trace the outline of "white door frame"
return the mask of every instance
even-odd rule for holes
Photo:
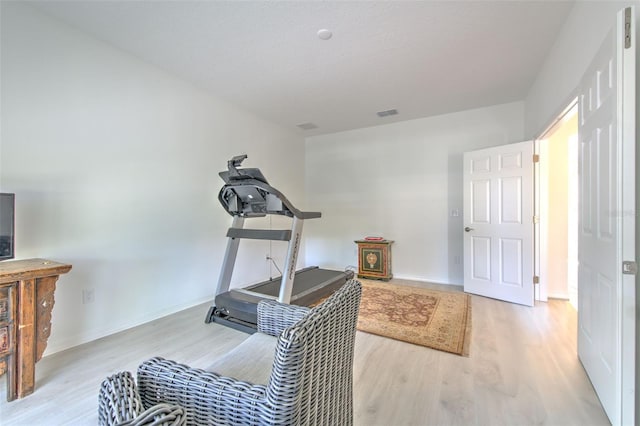
[[[539,284],[535,290],[536,301],[548,302],[548,275],[549,277],[547,256],[549,244],[548,233],[548,226],[549,207],[547,194],[549,193],[548,154],[548,139],[557,128],[558,125],[571,110],[572,108],[577,107],[578,98],[574,96],[573,98],[557,117],[534,141],[534,151],[539,157],[539,161],[535,164],[534,171],[534,186],[535,204],[534,206],[536,219],[534,234],[534,269],[535,273],[539,278]]]
[[[629,7],[624,10],[629,11],[630,19],[629,25],[630,47],[625,49],[617,70],[624,77],[624,85],[618,85],[618,94],[623,101],[619,104],[624,106],[619,114],[619,124],[623,137],[628,143],[622,143],[622,179],[625,183],[627,190],[633,188],[633,193],[636,194],[636,125],[636,82],[638,69],[636,65],[636,55],[637,45],[635,23],[636,16],[634,7]],[[622,387],[622,409],[621,424],[633,424],[638,421],[635,417],[636,342],[636,288],[637,274],[622,274],[621,315],[622,330],[621,337],[622,354],[621,365]],[[637,219],[636,200],[622,196],[622,218],[620,222],[622,229],[621,235],[622,241],[622,260],[637,262],[636,243],[636,225]],[[618,24],[616,37],[620,40],[624,38],[624,24]],[[624,16],[622,12],[617,17],[624,23]]]

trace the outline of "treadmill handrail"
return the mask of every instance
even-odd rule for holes
[[[262,229],[228,228],[227,237],[232,238],[257,239],[260,240],[283,241],[289,241],[291,238],[291,230],[270,230]]]

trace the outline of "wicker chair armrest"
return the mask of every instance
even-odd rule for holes
[[[251,419],[256,417],[256,412],[263,412],[266,401],[266,387],[262,385],[256,385],[240,381],[200,369],[190,367],[171,360],[156,357],[143,362],[139,367],[137,373],[138,389],[144,406],[153,406],[161,403],[174,404],[184,408],[188,424],[216,424],[249,423]]]
[[[112,374],[102,382],[99,394],[99,424],[105,426],[181,426],[187,424],[184,410],[177,405],[161,404],[156,405],[145,411],[132,374],[127,371]]]
[[[271,300],[263,300],[258,303],[257,312],[258,316],[257,325],[258,331],[267,334],[278,337],[282,331],[296,323],[304,317],[310,310],[310,308],[300,306],[284,304]]]
[[[102,381],[98,399],[98,416],[100,425],[116,425],[135,418],[144,410],[134,379],[129,371],[115,373]]]
[[[146,410],[140,414],[134,419],[120,424],[117,426],[182,426],[186,425],[186,414],[183,408],[177,405],[173,405],[161,403],[154,406]]]

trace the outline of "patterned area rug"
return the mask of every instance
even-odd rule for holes
[[[447,292],[365,280],[361,280],[363,287],[362,298],[357,328],[361,331],[378,335],[468,357],[471,327],[471,296],[465,293]]]

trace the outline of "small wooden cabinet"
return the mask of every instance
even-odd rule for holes
[[[25,260],[0,262],[0,375],[7,373],[7,400],[11,401],[31,394],[35,387],[35,364],[43,355],[51,329],[51,317],[54,301],[54,292],[58,276],[71,270],[71,265],[40,259],[29,259]]]
[[[358,247],[358,277],[363,278],[378,279],[388,281],[392,278],[391,255],[391,244],[394,242],[390,240],[365,240],[355,240]]]

